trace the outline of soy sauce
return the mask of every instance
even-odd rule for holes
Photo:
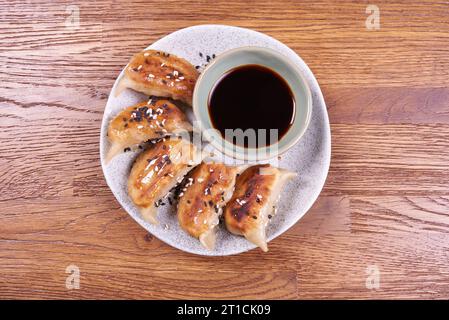
[[[246,147],[259,147],[275,143],[284,136],[291,126],[295,115],[295,100],[289,85],[279,74],[268,68],[258,65],[245,65],[234,69],[223,75],[215,85],[209,97],[208,108],[213,127],[219,130],[222,136],[227,139],[225,129],[240,129],[244,131],[248,129],[254,129],[256,133],[256,140],[244,139],[243,143],[237,139],[232,139],[232,143]],[[270,141],[270,129],[277,129],[277,139]],[[265,129],[267,134],[265,140],[257,134],[259,129]]]

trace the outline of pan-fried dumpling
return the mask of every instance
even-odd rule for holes
[[[177,183],[181,182],[183,178],[193,166],[199,163],[199,156],[194,145],[185,140],[176,138],[168,138],[156,143],[139,155],[132,167],[128,181],[128,193],[133,202],[139,207],[142,215],[145,220],[155,224],[157,223],[156,214],[156,208],[159,204],[159,200],[168,194],[171,189],[175,187]]]
[[[275,210],[275,206],[285,182],[297,174],[281,169],[275,168],[266,164],[252,166],[247,169],[237,178],[234,192],[232,197],[225,207],[224,214],[225,223],[228,230],[232,233],[238,235],[242,235],[249,241],[257,245],[264,251],[268,251],[266,239],[266,227],[272,214]]]
[[[126,68],[122,79],[117,89],[117,96],[126,87],[145,94],[164,97],[168,97],[179,100],[191,105],[193,91],[198,75],[197,70],[186,60],[174,55],[155,50],[145,50],[133,56]]]
[[[108,129],[108,138],[111,143],[105,162],[109,162],[113,157],[127,148],[137,145],[146,141],[163,137],[168,135],[181,134],[192,130],[192,125],[188,122],[184,113],[174,104],[167,100],[161,100],[151,99],[147,102],[143,102],[127,108],[118,114],[110,123]]]
[[[203,162],[193,170],[188,176],[179,195],[178,212],[178,220],[182,228],[192,236],[198,239],[207,248],[211,250],[214,248],[216,237],[216,227],[219,223],[219,218],[222,212],[222,208],[231,197],[234,188],[236,176],[240,170],[239,167],[226,166],[225,164],[213,163],[208,164]]]

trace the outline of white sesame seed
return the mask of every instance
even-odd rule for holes
[[[141,70],[143,66],[141,65],[139,65],[137,69],[139,72]]]
[[[236,202],[241,206],[245,204],[247,202],[244,200],[236,199]]]
[[[204,181],[204,179],[203,178],[199,178],[196,180],[200,183]]]
[[[162,62],[161,67],[164,67],[165,65],[165,63],[163,63]]]
[[[150,55],[147,51],[145,54],[144,52],[144,56],[147,57]]]
[[[258,199],[262,199],[262,196],[259,194],[258,194],[256,196]]]
[[[178,76],[178,71],[176,70],[174,70],[173,73],[174,76]]]
[[[153,78],[156,77],[152,74],[149,74],[148,77],[149,78]]]
[[[177,77],[179,78],[177,79],[184,80],[184,76],[179,76],[181,77]]]

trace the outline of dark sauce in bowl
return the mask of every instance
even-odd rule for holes
[[[229,71],[218,80],[209,96],[208,107],[211,121],[214,128],[219,130],[223,138],[227,138],[225,129],[240,129],[244,131],[248,129],[254,129],[256,140],[252,139],[238,139],[232,138],[234,144],[252,148],[266,146],[275,143],[285,135],[293,123],[295,112],[295,102],[293,94],[288,84],[279,74],[268,68],[258,65],[244,65]],[[277,129],[277,139],[270,139],[270,129]],[[259,129],[266,129],[265,140],[257,134]]]

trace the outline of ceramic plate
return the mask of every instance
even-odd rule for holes
[[[312,117],[307,131],[298,143],[278,159],[270,160],[272,164],[298,173],[298,177],[288,183],[285,187],[279,202],[277,214],[272,218],[267,231],[268,241],[280,235],[296,223],[310,208],[318,196],[324,184],[329,169],[331,148],[330,130],[326,106],[319,85],[309,68],[297,54],[285,45],[271,37],[261,33],[247,29],[220,25],[201,25],[183,29],[170,34],[150,45],[147,49],[156,49],[177,55],[200,67],[200,72],[207,63],[207,56],[217,55],[230,49],[246,46],[255,46],[271,48],[286,56],[301,69],[306,78],[312,93]],[[152,225],[142,219],[137,209],[127,195],[127,180],[130,167],[138,152],[128,152],[117,156],[106,165],[104,161],[109,145],[106,135],[109,121],[124,108],[149,98],[131,90],[126,90],[116,98],[114,94],[118,81],[123,74],[123,70],[115,83],[106,105],[101,128],[100,147],[101,162],[106,181],[119,203],[139,224],[153,235],[170,245],[184,251],[200,255],[219,256],[236,254],[256,248],[243,237],[235,236],[226,231],[223,225],[219,225],[216,247],[212,252],[203,248],[197,240],[191,237],[179,227],[174,206],[163,206],[158,208],[159,225]],[[193,120],[193,112],[187,110],[189,118]],[[225,159],[226,163],[234,162],[230,159]]]

